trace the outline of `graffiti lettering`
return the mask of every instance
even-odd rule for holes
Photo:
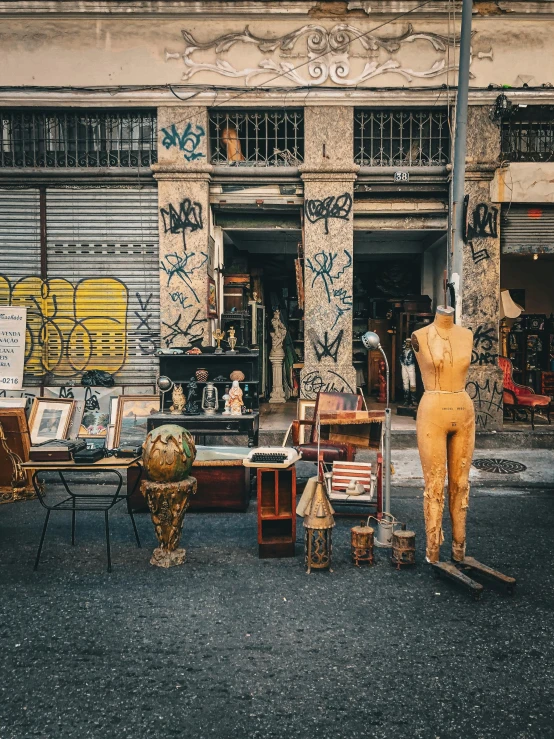
[[[341,266],[337,265],[338,254],[327,251],[322,251],[315,254],[313,258],[306,258],[306,266],[313,274],[311,285],[312,289],[318,280],[322,281],[329,304],[331,301],[331,288],[334,282],[339,279],[352,264],[352,255],[345,249],[343,249],[346,263]]]
[[[189,299],[187,295],[179,291],[175,291],[168,294],[170,298],[173,302],[179,303],[183,309],[187,309],[193,306],[188,301]]]
[[[171,324],[162,322],[165,327],[170,331],[164,336],[162,336],[162,340],[168,348],[172,346],[177,338],[182,338],[188,343],[202,338],[204,334],[204,328],[197,329],[201,324],[207,322],[207,318],[198,318],[201,309],[197,309],[196,313],[186,327],[182,327],[180,323],[183,316],[181,315]]]
[[[165,233],[182,234],[183,242],[183,246],[186,252],[186,231],[194,232],[203,229],[202,210],[202,205],[197,202],[192,202],[190,199],[186,198],[180,203],[178,211],[172,204],[169,204],[167,209],[163,208],[160,211],[163,221]]]
[[[305,214],[309,221],[313,224],[323,219],[325,226],[325,233],[329,235],[329,219],[335,219],[348,220],[352,209],[352,196],[347,192],[338,197],[330,196],[322,200],[307,200],[305,204]]]
[[[476,250],[473,244],[473,242],[469,242],[469,246],[470,246],[473,263],[476,264],[480,263],[482,261],[488,260],[490,257],[488,250],[486,248],[478,249]]]
[[[135,294],[140,307],[140,311],[133,312],[139,321],[139,323],[137,326],[137,330],[139,330],[143,327],[148,331],[152,330],[151,329],[149,322],[153,315],[152,313],[146,313],[148,305],[153,297],[152,292],[144,302],[139,293],[137,291]],[[145,315],[141,315],[142,312]]]
[[[335,305],[336,312],[336,316],[331,329],[335,328],[338,322],[343,315],[352,310],[352,296],[343,288],[333,290],[333,297],[338,298],[340,305]]]
[[[93,391],[91,387],[87,387],[85,391],[85,411],[91,411],[100,410],[100,404],[97,395]]]
[[[498,209],[491,206],[489,211],[489,206],[484,203],[480,203],[474,209],[472,215],[472,223],[467,222],[466,241],[471,241],[476,238],[498,238],[498,230],[497,226],[498,220]]]
[[[301,382],[301,397],[308,399],[314,399],[318,392],[349,392],[354,393],[357,391],[340,374],[332,370],[327,370],[322,373],[316,370],[306,373]]]
[[[495,365],[498,354],[494,350],[497,346],[496,330],[494,326],[490,326],[480,325],[474,333],[472,357],[471,363],[479,365]]]
[[[475,408],[476,428],[483,431],[487,430],[490,421],[494,421],[496,413],[502,412],[503,406],[503,400],[502,385],[500,385],[495,380],[491,387],[491,380],[487,379],[482,385],[477,381],[471,381],[466,384],[466,391],[472,400]]]
[[[205,154],[196,151],[205,135],[205,129],[201,126],[196,124],[195,131],[193,131],[191,123],[188,123],[180,135],[175,124],[173,123],[169,131],[163,127],[161,131],[164,135],[162,145],[168,150],[174,146],[179,148],[183,153],[185,160],[190,162],[205,157]]]
[[[326,357],[330,357],[336,363],[338,358],[338,354],[343,338],[344,330],[340,330],[336,337],[331,341],[329,340],[328,331],[325,331],[323,340],[320,339],[312,329],[309,333],[318,362]]]
[[[202,251],[198,256],[195,252],[185,252],[182,256],[174,252],[166,255],[160,265],[161,270],[168,275],[167,287],[174,277],[180,279],[194,298],[197,303],[201,302],[193,286],[191,277],[197,271],[202,268],[208,259],[208,255]]]

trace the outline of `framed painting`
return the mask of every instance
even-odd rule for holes
[[[33,404],[29,420],[29,429],[32,445],[40,444],[47,441],[56,439],[59,440],[67,438],[67,434],[69,430],[74,408],[74,399],[35,398]]]
[[[314,415],[316,400],[300,399],[299,398],[297,408],[297,415],[299,421],[314,420]],[[303,444],[309,441],[311,433],[311,426],[306,426],[301,424],[299,428],[299,444]]]
[[[5,441],[0,443],[0,503],[11,502],[16,499],[13,482],[19,462],[29,461],[29,452],[31,444],[25,408],[0,408],[0,424]],[[25,486],[22,492],[24,498],[34,493],[31,478],[31,471],[25,470],[22,475],[25,480]]]
[[[141,446],[147,436],[147,419],[152,414],[160,411],[160,397],[156,395],[141,395],[127,396],[123,395],[119,397],[116,425],[113,443],[115,448],[122,446]]]
[[[213,318],[217,318],[218,316],[217,295],[216,286],[215,280],[211,277],[208,276],[207,309],[208,317]]]

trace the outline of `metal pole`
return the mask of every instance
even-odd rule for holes
[[[463,279],[463,206],[465,190],[465,170],[467,146],[467,127],[470,62],[471,48],[472,0],[463,0],[458,77],[453,175],[452,182],[452,232],[451,236],[452,256],[450,268],[449,282],[453,283],[456,297],[455,316],[457,324],[461,322]]]
[[[390,513],[391,477],[391,420],[390,397],[390,387],[389,364],[385,353],[380,343],[379,349],[383,357],[386,368],[386,400],[385,419],[384,442],[384,485],[385,489],[384,504],[384,513]]]

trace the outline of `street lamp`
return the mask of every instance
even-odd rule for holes
[[[386,398],[385,421],[384,446],[384,474],[385,490],[384,513],[390,514],[390,497],[391,475],[391,420],[390,397],[390,386],[389,365],[387,357],[384,351],[377,333],[368,330],[361,338],[362,343],[367,350],[379,350],[383,357],[386,369]]]

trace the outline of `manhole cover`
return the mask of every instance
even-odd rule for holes
[[[522,472],[527,469],[526,465],[511,460],[492,458],[487,459],[478,459],[473,461],[473,466],[481,471],[504,474],[513,474]]]

